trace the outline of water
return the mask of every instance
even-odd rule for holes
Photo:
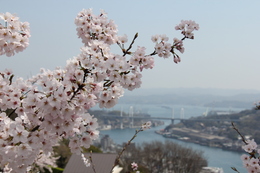
[[[225,173],[230,173],[234,172],[230,167],[236,167],[241,173],[246,172],[242,165],[242,161],[240,159],[241,153],[226,151],[218,148],[214,148],[186,142],[173,139],[165,138],[153,132],[156,130],[162,129],[171,122],[166,120],[164,126],[156,127],[140,133],[138,135],[134,140],[135,143],[140,144],[143,142],[147,142],[155,140],[163,141],[167,140],[171,140],[181,145],[198,150],[203,151],[205,156],[208,161],[208,166],[215,167],[222,167]],[[197,106],[173,105],[138,105],[120,104],[113,108],[113,110],[121,110],[121,108],[124,112],[128,113],[131,105],[133,108],[134,112],[138,112],[147,113],[155,117],[172,117],[172,112],[174,112],[174,117],[179,118],[182,114],[186,118],[194,117],[202,115],[206,110],[208,108]],[[113,141],[118,144],[129,141],[135,132],[135,129],[113,129],[106,131],[101,131],[101,136],[106,134],[110,136],[113,140]],[[225,110],[240,111],[241,109],[222,108],[216,110]]]

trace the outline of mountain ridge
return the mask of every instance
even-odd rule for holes
[[[208,89],[200,88],[160,88],[148,89],[142,88],[132,92],[127,91],[124,97],[120,98],[119,103],[129,103],[152,104],[176,104],[191,105],[195,105],[209,107],[233,107],[249,109],[253,107],[255,102],[259,102],[260,98],[260,91],[256,90],[242,90],[222,89],[206,88]]]

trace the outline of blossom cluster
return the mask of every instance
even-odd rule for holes
[[[157,47],[152,54],[147,54],[144,47],[138,47],[135,51],[131,51],[132,45],[138,36],[137,33],[128,48],[124,48],[128,40],[126,36],[118,36],[116,26],[112,20],[108,20],[106,13],[102,11],[100,15],[94,15],[91,9],[87,10],[82,10],[77,16],[75,20],[77,27],[77,34],[84,44],[79,55],[67,60],[66,66],[63,69],[58,67],[54,70],[41,69],[40,73],[27,80],[20,78],[15,78],[11,70],[6,70],[0,73],[0,167],[13,172],[25,172],[43,155],[48,155],[61,138],[66,138],[70,139],[69,146],[72,153],[82,154],[82,147],[89,148],[93,141],[97,139],[99,135],[97,119],[86,111],[98,104],[100,108],[112,108],[123,94],[125,89],[132,90],[141,86],[141,71],[144,69],[151,69],[154,65],[154,61],[152,56],[161,53]],[[28,38],[29,36],[28,24],[18,25],[18,30],[8,32],[8,34],[19,33],[22,38]],[[5,18],[10,28],[15,20],[17,24],[18,18],[8,13]],[[114,44],[118,44],[122,51],[122,55],[111,53],[110,46]],[[4,42],[9,45],[9,37],[0,37],[0,42]],[[142,126],[142,130],[149,128],[152,123],[148,122]],[[7,53],[5,48],[0,47],[9,57],[15,53]],[[166,41],[166,37],[160,36],[161,41]],[[176,47],[168,45],[172,51]],[[23,42],[28,45],[27,40]],[[18,52],[16,46],[14,51]],[[2,28],[7,29],[7,26]]]
[[[182,31],[181,33],[185,36],[181,39],[175,38],[173,38],[173,44],[169,43],[168,44],[169,39],[170,38],[165,35],[156,35],[152,36],[151,40],[155,43],[156,43],[155,47],[155,51],[154,53],[158,54],[159,57],[168,58],[172,55],[171,54],[173,55],[173,59],[175,63],[179,63],[181,60],[179,56],[175,51],[175,49],[182,53],[184,52],[183,40],[187,38],[190,39],[194,39],[194,35],[193,31],[199,29],[199,25],[193,21],[189,20],[190,21],[186,20],[185,21],[181,21],[181,23],[175,27],[176,30],[180,30]]]
[[[182,31],[181,33],[187,38],[194,39],[194,35],[193,31],[196,30],[200,29],[199,28],[199,25],[193,21],[191,20],[182,20],[180,24],[175,27],[176,30],[180,30]]]
[[[83,162],[86,167],[89,167],[90,165],[90,164],[89,160],[85,157],[83,153],[82,152],[81,157]]]
[[[75,20],[75,23],[77,27],[77,34],[79,38],[81,38],[83,43],[87,46],[89,46],[88,43],[92,40],[98,40],[110,45],[116,43],[117,41],[117,27],[113,21],[114,20],[108,20],[106,13],[103,11],[101,11],[101,14],[97,16],[98,15],[94,15],[92,9],[84,9],[80,12],[79,12]]]
[[[1,99],[0,106],[2,112],[0,122],[2,127],[0,132],[1,138],[0,140],[1,146],[0,154],[1,166],[7,166],[13,168],[13,172],[25,172],[28,166],[34,163],[40,153],[47,154],[52,151],[52,147],[57,144],[58,140],[62,137],[66,138],[70,138],[69,146],[72,152],[80,155],[82,147],[89,148],[93,140],[97,139],[99,133],[96,129],[98,126],[97,119],[85,112],[89,106],[94,105],[95,99],[94,93],[97,88],[92,86],[90,82],[88,87],[84,87],[85,91],[80,94],[74,88],[79,86],[73,82],[67,80],[75,80],[66,75],[72,75],[58,69],[53,71],[41,70],[43,72],[28,81],[19,79],[11,83],[11,78],[12,74],[8,72],[2,73],[0,77],[1,93]],[[58,78],[59,74],[65,80]],[[32,85],[33,82],[37,85]]]
[[[20,52],[27,48],[29,44],[30,31],[29,24],[28,22],[20,22],[18,17],[8,12],[4,14],[0,13],[0,55],[12,56],[16,53]]]
[[[150,129],[152,124],[151,121],[149,121],[143,124],[142,125],[141,129],[143,130]]]
[[[256,157],[256,155],[260,155],[260,149],[257,148],[258,146],[256,142],[255,143],[254,139],[250,140],[246,141],[247,144],[241,147],[249,154],[243,154],[241,157],[241,158],[243,162],[244,167],[246,168],[249,173],[260,173],[260,162],[259,157]]]
[[[138,168],[138,164],[134,162],[131,163],[131,167],[133,170],[137,170]]]

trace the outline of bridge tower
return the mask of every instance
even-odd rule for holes
[[[181,108],[180,117],[180,119],[184,119],[184,108]]]
[[[123,121],[122,114],[123,110],[122,112],[122,108],[121,106],[120,117],[121,117],[120,120],[120,129],[123,129]]]
[[[130,124],[130,128],[133,128],[134,123],[133,120],[133,106],[130,106],[129,111],[129,120],[131,121]]]
[[[172,108],[172,116],[171,123],[174,124],[174,108]]]

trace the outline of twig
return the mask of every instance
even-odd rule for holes
[[[17,117],[18,117],[16,113],[14,112],[18,109],[16,108],[14,109],[8,109],[6,110],[6,114],[9,114],[7,116],[13,120]],[[14,117],[10,117],[13,115],[14,115]]]
[[[151,56],[156,55],[157,54],[156,50],[153,50],[155,51],[148,55]]]
[[[12,83],[12,80],[14,76],[13,74],[12,74],[9,79],[9,85],[13,84]]]
[[[238,173],[241,173],[234,167],[232,167],[230,168]]]
[[[92,168],[92,169],[94,172],[95,173],[96,173],[95,166],[92,159],[92,151],[90,151],[90,155],[89,158]]]
[[[244,137],[235,126],[233,122],[231,122],[232,125],[234,130],[236,130],[236,131],[240,136],[241,137],[243,142],[247,145],[248,143],[246,141]]]
[[[139,130],[136,130],[136,131],[132,138],[126,143],[124,147],[118,155],[110,172],[111,173],[113,172],[114,167],[118,165],[119,164],[119,160],[121,157],[123,153],[126,149],[131,143],[135,138],[139,132],[143,131],[143,130],[142,126]]]
[[[138,33],[136,33],[132,41],[127,50],[125,50],[123,49],[124,54],[122,55],[125,56],[127,54],[129,54],[129,50],[131,49],[133,44],[134,44],[135,39],[138,37]]]

